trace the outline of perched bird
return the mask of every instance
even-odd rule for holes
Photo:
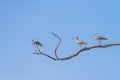
[[[38,48],[38,46],[41,46],[42,48],[42,44],[40,42],[36,41],[33,39],[32,40],[32,44]]]
[[[82,47],[83,44],[88,44],[82,40],[80,40],[79,41],[78,36],[76,36],[76,43],[80,45]]]
[[[99,41],[99,44],[101,44],[101,41],[104,40],[109,40],[107,38],[100,36],[99,36],[95,34],[94,37],[95,39]]]

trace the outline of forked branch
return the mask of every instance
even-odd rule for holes
[[[105,48],[115,46],[120,46],[120,42],[116,42],[102,45],[103,44],[97,45],[89,46],[82,48],[81,48],[75,52],[70,55],[66,57],[61,58],[59,57],[58,57],[57,53],[58,47],[59,47],[61,42],[61,38],[54,33],[51,34],[53,35],[59,40],[54,50],[55,57],[51,56],[46,53],[41,52],[39,48],[38,50],[34,52],[34,54],[41,55],[45,56],[53,60],[68,60],[73,58],[79,55],[81,52],[90,50],[96,48]]]

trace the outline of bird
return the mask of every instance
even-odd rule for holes
[[[104,40],[108,40],[108,39],[102,36],[101,36],[94,34],[94,36],[93,37],[100,42],[98,43],[101,44],[101,41]]]
[[[85,41],[81,40],[78,39],[78,36],[76,36],[76,43],[80,45],[82,47],[83,44],[87,44]]]
[[[32,44],[38,48],[38,46],[42,47],[42,44],[40,42],[36,41],[33,39],[32,40]]]

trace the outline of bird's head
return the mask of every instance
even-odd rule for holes
[[[76,36],[77,41],[78,40],[78,36]]]
[[[96,37],[98,35],[94,34],[93,37]]]
[[[94,36],[97,36],[95,33]]]
[[[33,40],[32,38],[32,42],[35,42],[34,38]]]

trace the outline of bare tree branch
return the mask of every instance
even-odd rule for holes
[[[58,37],[58,41],[59,40],[57,45],[56,46],[54,50],[55,56],[58,60],[59,58],[57,55],[57,50],[60,45],[61,41],[61,38],[54,33],[52,33],[57,39]]]
[[[110,43],[108,44],[102,45],[98,45],[85,47],[81,49],[80,49],[74,53],[71,53],[73,54],[67,57],[61,58],[58,59],[61,60],[67,60],[79,55],[81,52],[85,51],[96,48],[105,48],[113,46],[120,46],[120,43]]]
[[[47,57],[51,59],[55,60],[57,59],[45,53],[42,53],[39,48],[37,51],[36,49],[34,53],[33,51],[33,54],[46,56]]]
[[[81,48],[75,52],[73,53],[69,56],[61,58],[57,56],[57,50],[60,45],[61,41],[61,38],[54,33],[51,34],[54,35],[57,39],[58,37],[58,41],[59,40],[57,45],[56,46],[54,50],[55,57],[53,57],[47,54],[40,51],[40,49],[38,49],[38,50],[34,52],[34,54],[46,56],[47,57],[54,60],[68,60],[73,58],[74,57],[78,56],[81,52],[91,50],[89,49],[100,48],[105,48],[115,46],[120,46],[120,42],[117,43],[117,42],[106,44],[101,45],[103,44],[96,45],[90,46],[89,46],[82,48]]]

